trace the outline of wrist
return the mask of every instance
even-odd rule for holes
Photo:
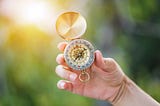
[[[156,101],[150,96],[141,89],[131,80],[129,78],[125,76],[124,79],[121,84],[118,90],[115,94],[114,98],[112,99],[111,104],[115,106],[160,106],[160,104]]]
[[[113,95],[109,98],[108,99],[109,102],[113,105],[114,105],[120,102],[123,102],[123,98],[125,98],[125,97],[128,92],[128,86],[133,85],[134,85],[132,81],[128,78],[125,76],[124,76],[122,81],[121,82],[117,87],[116,90]]]
[[[126,106],[128,105],[124,105],[126,101],[126,97],[127,99],[128,97],[129,96],[131,92],[129,91],[132,89],[137,89],[136,86],[133,81],[132,81],[126,76],[125,76],[118,91],[115,96],[112,102],[111,103],[115,106]]]

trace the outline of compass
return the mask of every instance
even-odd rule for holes
[[[66,47],[64,51],[64,58],[69,67],[75,70],[80,71],[81,71],[81,74],[79,76],[79,80],[82,82],[87,82],[90,78],[90,76],[86,71],[92,64],[94,61],[94,48],[90,42],[86,40],[79,38],[85,33],[87,26],[86,21],[82,15],[80,13],[76,12],[66,12],[62,14],[58,17],[58,18],[56,22],[56,29],[58,34],[64,39],[68,41],[69,41],[69,43]]]
[[[67,45],[67,47],[65,49],[64,53],[64,57],[68,65],[75,70],[79,70],[79,71],[87,69],[89,67],[90,67],[94,60],[94,48],[91,43],[86,40],[82,39],[78,39],[71,41],[69,45]]]

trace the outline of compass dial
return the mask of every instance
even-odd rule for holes
[[[67,45],[67,46],[64,52],[64,57],[66,62],[72,69],[79,70],[83,70],[88,68],[89,67],[90,67],[94,60],[94,48],[91,43],[85,40],[81,39],[77,39],[72,41]]]

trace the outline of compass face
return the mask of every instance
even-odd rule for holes
[[[65,49],[64,53],[64,57],[66,62],[72,69],[77,70],[82,70],[86,69],[91,66],[94,60],[94,48],[91,43],[85,40],[81,39],[77,39],[72,41],[67,45],[67,47]]]

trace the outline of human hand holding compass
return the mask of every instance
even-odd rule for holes
[[[65,89],[74,93],[94,98],[103,100],[107,100],[111,101],[114,99],[115,93],[119,90],[120,86],[123,81],[123,73],[116,62],[112,59],[108,58],[103,58],[103,57],[100,51],[94,51],[94,48],[91,43],[86,40],[80,38],[84,33],[86,29],[86,22],[85,20],[79,13],[75,12],[66,12],[59,16],[57,20],[56,27],[58,33],[61,37],[67,41],[71,41],[69,42],[63,42],[58,45],[58,48],[65,53],[57,55],[57,63],[61,65],[56,66],[56,71],[57,75],[67,80],[60,80],[57,85],[61,89]],[[114,73],[112,72],[115,71]]]
[[[149,96],[138,87],[137,87],[135,83],[128,78],[123,72],[117,62],[115,61],[111,58],[103,58],[101,52],[97,50],[94,53],[94,49],[91,43],[83,39],[80,39],[81,35],[85,32],[86,28],[86,22],[85,20],[79,13],[75,12],[67,12],[59,16],[56,25],[57,31],[60,36],[64,39],[71,42],[67,43],[63,42],[58,45],[59,49],[65,53],[63,54],[59,54],[56,59],[57,63],[59,64],[56,68],[56,73],[62,78],[67,79],[58,81],[57,85],[59,89],[63,89],[77,94],[93,98],[102,100],[106,100],[108,101],[115,106],[144,106],[142,105],[149,106],[160,106],[160,104],[153,99],[153,98]]]
[[[116,96],[117,91],[121,88],[124,88],[124,80],[123,82],[124,75],[117,63],[112,59],[110,58],[104,58],[99,50],[94,51],[95,59],[92,65],[86,70],[87,72],[90,76],[90,80],[86,81],[88,82],[82,83],[79,79],[79,75],[83,74],[82,73],[83,72],[79,71],[73,69],[69,67],[65,60],[64,55],[65,54],[59,54],[56,59],[56,60],[59,65],[57,66],[55,72],[56,70],[57,75],[66,80],[62,80],[58,81],[57,85],[59,89],[64,89],[73,93],[89,97],[102,100],[107,100],[111,102],[113,102],[113,101]],[[64,52],[64,51],[68,44],[67,42],[63,42],[59,43],[58,47],[60,51]],[[88,78],[88,76],[85,76],[87,74],[84,74],[85,79],[86,78]]]

